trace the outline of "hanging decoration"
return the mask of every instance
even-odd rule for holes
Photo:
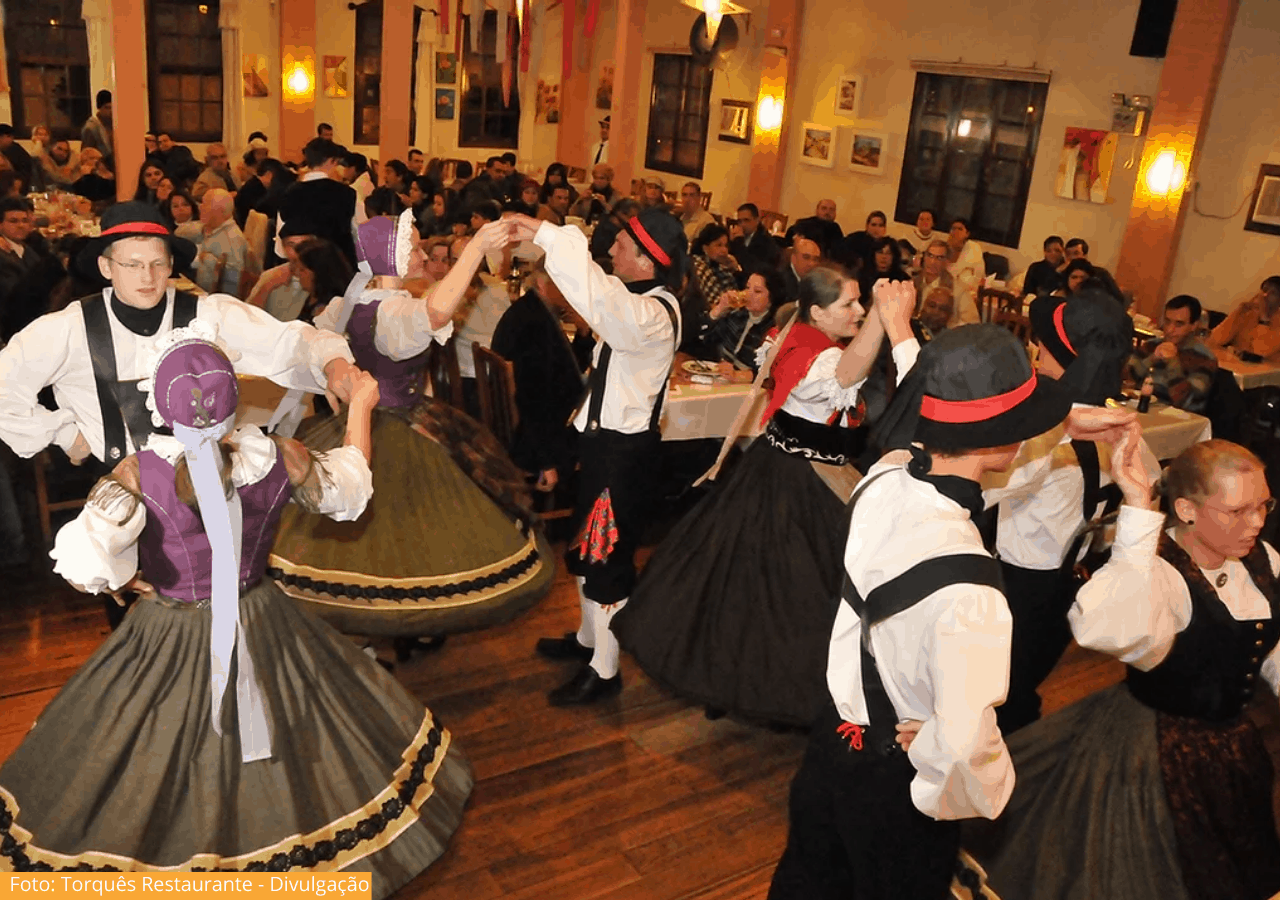
[[[513,59],[515,52],[515,34],[512,29],[513,23],[504,15],[500,15],[500,21],[503,27],[498,41],[505,51],[501,72],[503,105],[504,109],[510,107],[511,92],[514,72]]]
[[[568,84],[572,76],[574,65],[574,33],[576,26],[576,0],[565,0],[562,5],[564,18],[563,23],[562,56],[562,84]]]
[[[450,33],[449,0],[439,0],[439,32],[445,36]]]
[[[517,7],[520,20],[520,70],[521,74],[530,72],[531,41],[532,41],[533,24],[530,6],[530,0],[517,0]]]
[[[473,54],[478,54],[480,50],[480,42],[483,26],[486,4],[485,0],[470,0],[469,6],[470,30],[470,49]]]
[[[598,22],[599,10],[599,0],[587,0],[587,5],[585,15],[584,32],[584,36],[587,41],[591,41],[595,34]]]

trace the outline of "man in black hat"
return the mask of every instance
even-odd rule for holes
[[[1068,615],[1080,583],[1076,569],[1090,551],[1095,538],[1088,527],[1119,506],[1121,496],[1110,475],[1111,447],[1086,440],[1062,441],[1059,435],[1028,442],[1007,475],[985,482],[987,506],[999,505],[996,543],[1014,624],[1008,699],[998,712],[1000,727],[1006,735],[1040,718],[1041,701],[1037,692],[1071,641]],[[1132,323],[1126,312],[1102,289],[1084,289],[1068,298],[1045,296],[1033,301],[1028,313],[1039,343],[1037,366],[1042,377],[1055,380],[1077,408],[1103,409],[1108,399],[1120,394],[1123,367],[1132,348]],[[1159,475],[1159,463],[1139,435],[1136,440],[1153,482]]]
[[[608,144],[610,135],[611,123],[611,115],[606,115],[603,119],[599,120],[600,138],[591,148],[588,157],[589,165],[593,167],[602,164],[607,164],[609,160]]]
[[[582,435],[579,444],[581,468],[574,514],[578,537],[571,543],[565,562],[577,579],[582,616],[578,632],[538,641],[538,652],[553,659],[578,661],[581,665],[575,676],[548,696],[553,705],[586,704],[619,693],[623,684],[618,669],[619,644],[609,628],[613,615],[626,604],[636,578],[634,555],[651,511],[654,455],[661,440],[659,429],[662,405],[682,329],[676,292],[684,273],[686,243],[679,221],[661,210],[646,210],[625,222],[610,251],[614,273],[611,277],[592,261],[586,237],[573,226],[557,227],[526,216],[511,216],[513,241],[532,240],[546,252],[545,270],[570,304],[598,336],[587,395],[572,423]]]
[[[113,205],[102,218],[100,236],[89,241],[74,263],[84,278],[100,277],[108,286],[100,294],[70,303],[65,309],[44,315],[19,332],[0,353],[0,436],[19,456],[28,457],[55,443],[78,465],[93,457],[105,472],[139,449],[156,429],[137,385],[159,336],[196,318],[216,325],[220,338],[232,352],[237,372],[264,377],[284,386],[347,399],[357,371],[344,337],[300,322],[282,322],[224,293],[197,297],[168,285],[170,273],[187,271],[197,251],[193,243],[173,236],[153,205],[138,201]],[[37,393],[51,385],[59,408],[52,412],[38,403]]]
[[[893,399],[892,416],[912,443],[873,464],[851,502],[852,516],[845,554],[845,583],[829,646],[827,681],[832,703],[811,731],[809,748],[791,789],[789,839],[769,890],[769,900],[867,900],[894,897],[940,900],[947,896],[959,848],[959,819],[997,817],[1010,797],[1015,775],[992,708],[1003,699],[1007,681],[1011,620],[1001,588],[999,566],[984,546],[975,520],[984,509],[980,478],[1011,465],[1021,442],[1066,422],[1069,434],[1093,439],[1117,437],[1137,425],[1128,410],[1073,410],[1062,387],[1034,372],[1019,341],[998,325],[973,325],[945,332],[923,349],[916,366]]]

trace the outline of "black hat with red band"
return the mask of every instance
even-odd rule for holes
[[[945,331],[923,348],[915,366],[900,386],[871,439],[885,451],[916,442],[943,452],[960,452],[1019,443],[1055,428],[1065,419],[1071,408],[1070,395],[1053,380],[1039,376],[1031,367],[1026,347],[1009,331],[998,325],[967,325]]]
[[[1094,288],[1083,288],[1067,298],[1047,296],[1038,298],[1031,303],[1028,314],[1036,338],[1064,370],[1060,380],[1075,402],[1100,405],[1120,391],[1123,367],[1132,350],[1133,322],[1123,308],[1105,291]]]
[[[681,222],[669,213],[662,210],[650,208],[642,211],[623,226],[641,252],[655,263],[658,278],[666,281],[669,274],[683,274],[685,267],[685,249],[688,243]]]
[[[154,205],[138,201],[130,201],[112,205],[102,215],[100,235],[90,239],[76,257],[75,264],[80,274],[96,282],[103,282],[97,261],[115,241],[129,238],[158,238],[165,241],[173,259],[172,270],[176,273],[187,273],[198,252],[196,245],[189,240],[175,236]]]

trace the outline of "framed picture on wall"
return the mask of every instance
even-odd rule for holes
[[[829,168],[834,167],[835,157],[835,132],[833,127],[814,123],[804,123],[802,127],[802,145],[801,160],[809,164]]]
[[[435,118],[438,120],[453,120],[455,117],[455,91],[452,89],[447,89],[437,88],[435,92]]]
[[[864,174],[879,175],[884,172],[887,159],[888,136],[884,133],[856,128],[851,130],[852,135],[848,160],[850,170]]]
[[[724,100],[721,103],[721,114],[718,135],[720,141],[744,144],[750,144],[752,139],[752,130],[753,108],[751,103],[746,101]]]
[[[864,84],[863,75],[856,73],[842,75],[838,80],[836,89],[835,112],[839,115],[855,119],[860,117]]]
[[[455,84],[457,79],[456,54],[445,52],[436,52],[435,57],[435,83],[440,84]]]
[[[1245,230],[1275,235],[1280,235],[1280,165],[1266,164],[1261,166],[1245,225]]]

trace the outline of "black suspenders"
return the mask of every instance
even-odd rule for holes
[[[606,342],[601,349],[599,357],[588,378],[588,389],[589,395],[588,410],[587,433],[593,433],[599,430],[606,386],[607,373],[612,354],[612,348]],[[668,369],[662,387],[657,396],[649,424],[649,431],[658,432],[663,403],[667,392],[667,386],[674,363],[674,355],[672,367]],[[662,294],[647,294],[647,296],[658,301],[669,316],[673,329],[674,345],[677,349],[680,344],[680,327],[674,307]]]
[[[123,459],[128,449],[128,436],[132,435],[136,447],[140,447],[146,437],[159,430],[152,423],[142,392],[137,390],[137,381],[120,381],[117,374],[116,359],[106,302],[100,294],[81,300],[81,307],[103,425],[104,443],[104,462],[113,465]],[[196,317],[197,296],[186,292],[174,292],[173,328],[185,327]]]

